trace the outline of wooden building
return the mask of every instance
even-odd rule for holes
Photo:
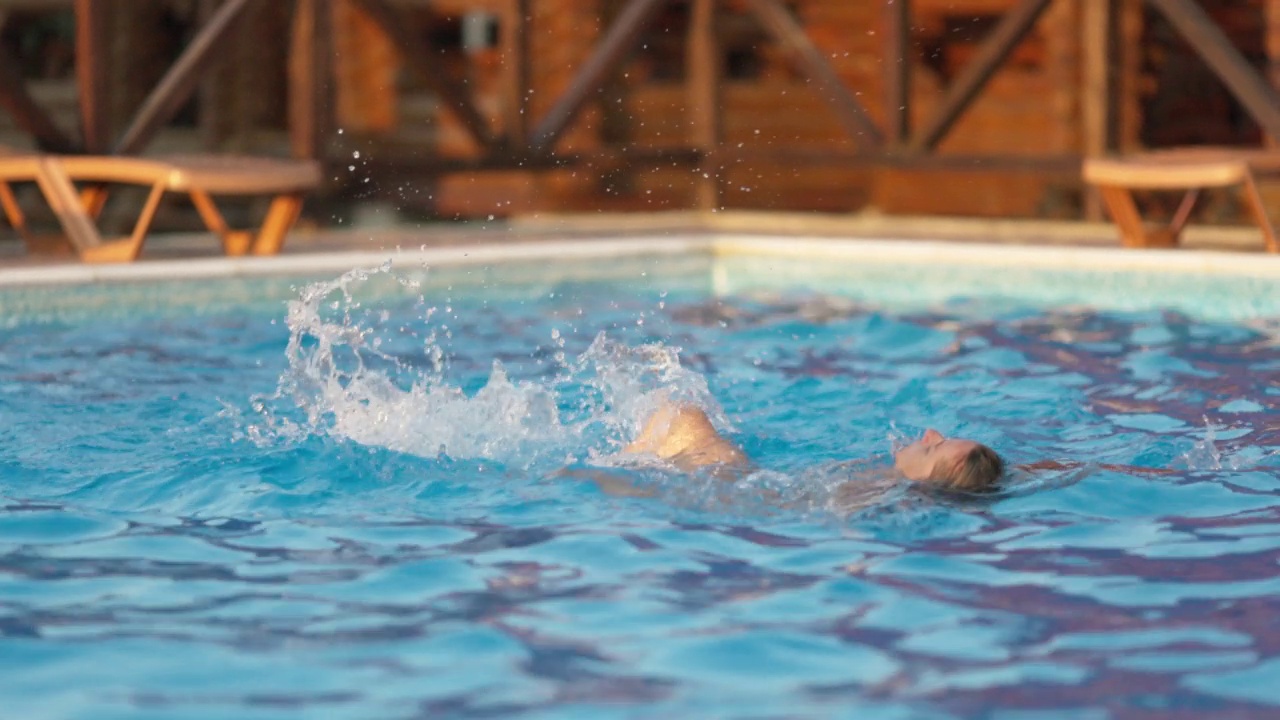
[[[178,109],[150,149],[318,155],[326,161],[332,200],[378,198],[412,213],[476,217],[529,212],[721,208],[1076,217],[1087,211],[1078,174],[1078,158],[1090,153],[1192,143],[1256,145],[1265,141],[1258,124],[1159,11],[1143,0],[1031,0],[829,0],[653,0],[635,38],[610,37],[610,31],[641,3],[618,0],[249,0],[260,4],[229,33],[192,98]],[[223,0],[88,0],[107,9],[105,132],[117,134]],[[35,97],[65,129],[77,125],[74,0],[0,0],[0,47],[18,67]],[[1239,53],[1264,76],[1280,77],[1280,0],[1197,0]],[[1019,11],[1033,22],[951,124],[938,128],[953,89]],[[611,40],[625,40],[584,88],[586,102],[567,111],[562,99]],[[570,113],[548,148],[537,148],[537,128],[562,111]],[[0,115],[0,144],[30,142],[8,115]],[[888,136],[875,153],[859,137],[878,130]],[[940,131],[924,148],[908,139],[920,129]]]

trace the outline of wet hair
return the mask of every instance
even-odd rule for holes
[[[950,489],[966,492],[982,492],[994,490],[1004,471],[1004,462],[997,453],[985,445],[978,444],[963,457],[956,467],[949,484]]]

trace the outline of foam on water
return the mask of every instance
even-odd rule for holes
[[[735,429],[708,388],[705,376],[681,364],[679,347],[661,342],[628,345],[601,332],[580,355],[566,356],[559,330],[552,330],[552,344],[558,347],[542,377],[514,380],[501,360],[493,359],[485,382],[472,390],[453,372],[446,339],[451,334],[445,316],[453,308],[428,304],[417,280],[397,274],[389,263],[378,268],[354,269],[335,279],[307,284],[287,306],[286,322],[290,335],[276,392],[251,399],[255,420],[238,420],[239,432],[262,448],[321,436],[425,458],[493,461],[509,467],[551,474],[567,465],[625,470],[627,483],[663,497],[666,502],[679,506],[757,513],[846,514],[901,506],[913,493],[888,471],[892,455],[920,436],[923,428],[889,419],[883,452],[865,460],[820,463],[794,472],[758,468],[732,476],[681,473],[650,458],[637,459],[617,454],[654,410],[666,402],[690,403],[703,409],[722,432]],[[1088,464],[1028,473],[1012,468],[1001,497],[1070,485],[1098,468]],[[1204,437],[1179,456],[1180,467],[1190,471],[1224,469],[1224,456],[1215,444],[1214,427],[1207,417]],[[796,312],[804,317],[838,316],[858,309],[835,298],[829,311],[816,312],[817,299],[799,303]],[[395,293],[380,292],[372,303],[362,298],[363,289],[378,279],[391,280]],[[401,351],[407,339],[426,362],[407,362]],[[391,311],[401,300],[413,307],[416,320]],[[1228,457],[1227,468],[1239,469]]]
[[[285,367],[275,393],[251,401],[259,419],[243,424],[243,434],[261,446],[321,435],[425,457],[492,460],[519,467],[607,458],[638,429],[638,424],[663,402],[684,402],[701,406],[721,429],[731,429],[703,376],[680,365],[679,348],[655,342],[631,347],[600,333],[587,349],[574,359],[557,352],[549,375],[535,380],[513,380],[497,358],[483,386],[470,393],[451,375],[449,357],[440,340],[448,329],[436,320],[438,313],[419,294],[413,307],[420,309],[420,327],[390,323],[385,299],[369,311],[358,298],[360,288],[378,273],[395,277],[389,265],[376,269],[355,269],[334,280],[309,284],[287,308],[289,335]],[[397,344],[393,334],[421,338],[426,366],[410,365],[388,349]],[[416,283],[396,278],[406,294],[418,291]]]
[[[680,363],[680,347],[659,342],[630,345],[601,333],[576,357],[556,352],[549,372],[534,380],[513,380],[501,360],[494,359],[485,383],[470,393],[453,373],[442,339],[448,330],[439,320],[441,308],[428,305],[416,282],[399,276],[387,265],[374,269],[355,269],[333,280],[308,284],[288,306],[286,320],[290,335],[285,353],[286,365],[274,394],[252,398],[253,420],[238,419],[239,432],[260,447],[275,447],[320,436],[427,458],[494,461],[508,467],[553,474],[565,466],[620,472],[628,487],[660,496],[674,506],[746,513],[843,514],[902,499],[906,490],[870,461],[825,463],[798,473],[759,468],[730,477],[712,473],[683,473],[654,459],[623,456],[617,451],[637,434],[645,419],[663,403],[693,404],[703,410],[721,432],[733,432],[733,425],[709,390],[706,377]],[[411,328],[402,316],[390,324],[387,307],[396,303],[384,296],[367,307],[360,290],[378,276],[393,279],[418,313],[419,324]],[[389,348],[396,344],[393,334],[421,339],[426,365],[407,363]],[[885,446],[893,453],[920,434],[891,423]],[[564,346],[557,331],[552,344]]]

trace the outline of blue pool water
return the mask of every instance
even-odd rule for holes
[[[432,280],[432,273],[370,271],[312,284],[296,279],[8,292],[0,358],[0,716],[17,718],[862,717],[1260,717],[1280,707],[1280,322],[1248,308],[1225,320],[1207,296],[1135,302],[1108,309],[928,288],[927,304],[854,283],[813,293],[745,285],[717,299],[692,275],[651,261],[622,281],[494,284]],[[662,395],[703,403],[763,469],[734,482],[624,463],[614,454]],[[865,480],[899,441],[929,427],[990,443],[1016,466],[1057,461],[1053,469],[1016,470],[995,498],[941,498]]]

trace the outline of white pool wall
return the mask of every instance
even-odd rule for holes
[[[125,284],[135,296],[171,292],[158,286],[189,280],[332,277],[356,267],[375,268],[389,261],[400,272],[421,273],[427,288],[484,287],[488,293],[507,284],[552,288],[556,283],[580,281],[631,281],[647,274],[650,285],[664,276],[683,288],[700,288],[717,295],[763,292],[829,292],[897,306],[926,306],[959,298],[1015,299],[1038,305],[1087,305],[1110,309],[1169,308],[1209,319],[1280,318],[1280,256],[1203,250],[1140,250],[891,239],[867,239],[722,233],[588,238],[326,253],[301,253],[262,258],[209,257],[112,265],[70,264],[0,269],[0,287],[28,297],[1,303],[0,307],[19,316],[31,308],[84,305],[81,295]],[[198,293],[193,294],[212,298],[218,290],[209,287]],[[76,289],[60,296],[56,288]],[[164,302],[151,296],[146,303]]]

